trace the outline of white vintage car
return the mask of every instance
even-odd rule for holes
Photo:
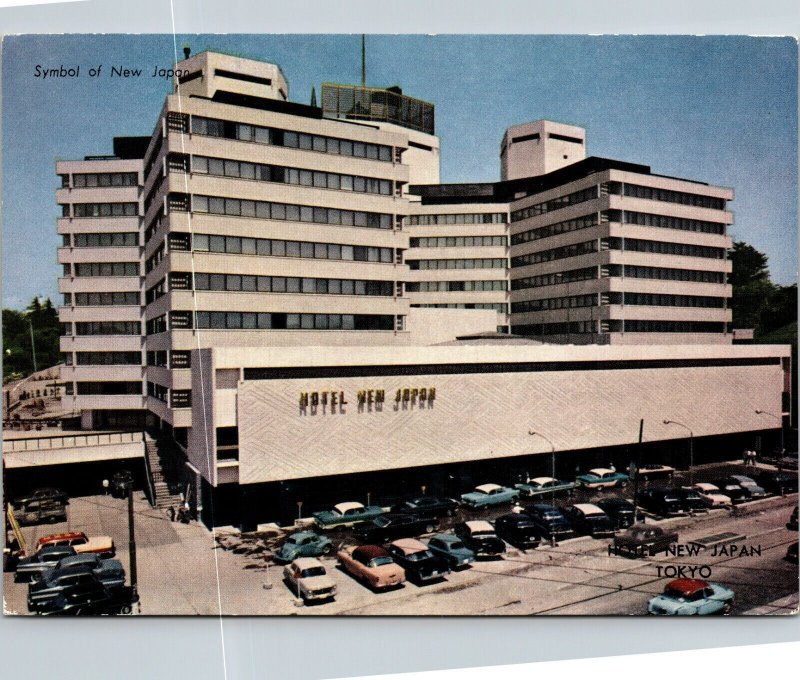
[[[721,493],[718,487],[709,483],[696,483],[692,488],[696,491],[701,498],[708,507],[725,507],[733,505],[730,497]]]
[[[335,584],[320,561],[315,558],[299,558],[285,566],[283,574],[288,586],[305,601],[316,600],[331,600],[335,597],[337,589]]]

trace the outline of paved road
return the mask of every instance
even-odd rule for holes
[[[526,552],[510,551],[503,560],[479,562],[468,569],[453,573],[441,582],[420,587],[409,583],[392,592],[373,593],[336,567],[336,559],[323,560],[340,589],[335,602],[298,608],[292,592],[280,581],[280,568],[269,568],[262,545],[244,546],[238,551],[220,549],[213,535],[201,526],[172,523],[139,498],[136,503],[139,586],[142,614],[222,614],[322,615],[339,614],[420,615],[643,614],[649,598],[661,591],[669,578],[658,575],[658,565],[710,565],[713,580],[730,585],[736,593],[736,614],[758,607],[786,614],[797,600],[798,568],[782,560],[787,546],[798,538],[784,527],[797,496],[762,501],[758,512],[736,517],[719,510],[704,516],[668,521],[678,527],[681,543],[723,531],[734,531],[746,537],[741,545],[761,547],[761,556],[702,555],[691,557],[660,556],[644,561],[607,556],[608,540],[574,539],[555,547],[543,546]],[[108,497],[73,499],[67,524],[25,528],[29,542],[53,530],[81,529],[90,534],[109,534],[116,539],[119,558],[128,569],[126,502]],[[4,574],[4,599],[7,612],[25,613],[26,585],[13,583],[13,574]],[[767,606],[783,598],[783,606]]]

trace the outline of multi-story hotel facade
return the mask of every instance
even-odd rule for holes
[[[71,407],[82,412],[84,427],[109,427],[139,421],[175,440],[195,489],[197,506],[218,508],[210,522],[274,520],[303,495],[310,504],[329,502],[337,489],[396,487],[396,493],[443,487],[476,471],[500,482],[549,448],[532,444],[527,427],[546,433],[572,465],[623,455],[635,421],[699,417],[694,396],[668,406],[656,394],[677,395],[689,381],[710,405],[726,402],[725,417],[696,423],[697,451],[746,444],[777,427],[755,411],[783,412],[790,386],[788,348],[730,346],[729,189],[652,174],[647,166],[586,156],[583,129],[543,120],[508,129],[501,145],[501,182],[461,185],[440,184],[433,106],[392,89],[322,84],[320,107],[289,102],[287,80],[275,65],[205,51],[178,63],[174,92],[167,96],[149,139],[117,140],[116,157],[60,162],[61,248],[65,366],[61,370]],[[682,449],[682,431],[662,426],[650,430],[655,454]]]

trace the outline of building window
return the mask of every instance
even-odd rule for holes
[[[197,195],[192,196],[192,212],[233,216],[255,217],[259,219],[267,219],[314,223],[381,229],[392,229],[392,215],[388,214],[276,203]]]
[[[147,384],[147,395],[160,401],[166,403],[167,399],[168,389],[162,385],[148,381]]]
[[[164,350],[160,350],[156,351],[148,351],[146,354],[146,365],[154,367],[167,367],[167,352]]]
[[[502,224],[508,222],[508,215],[505,213],[462,213],[458,214],[442,214],[420,215],[412,215],[408,217],[408,225],[436,225],[457,224],[461,225],[476,224]]]
[[[293,293],[323,295],[339,295],[394,296],[394,281],[375,281],[263,276],[248,275],[196,273],[194,277],[196,290],[214,290],[219,291]]]
[[[191,390],[177,390],[173,389],[170,394],[171,408],[186,408],[191,407],[192,403],[191,398]]]
[[[630,224],[703,233],[725,235],[727,226],[723,223],[644,213],[629,211],[609,211],[609,220]]]
[[[414,248],[418,247],[422,248],[441,247],[504,247],[508,244],[505,236],[454,236],[452,237],[419,237],[410,239],[410,247]]]
[[[75,174],[72,175],[73,188],[94,187],[134,187],[138,185],[138,176],[136,172],[129,173],[121,172],[119,173],[97,173]]]
[[[596,185],[562,196],[529,206],[511,213],[511,221],[515,222],[535,216],[544,214],[593,199],[598,198],[598,187]]]
[[[394,315],[328,314],[273,313],[197,311],[196,316],[196,328],[202,329],[223,330],[255,329],[264,330],[299,330],[303,329],[324,330],[394,330]]]
[[[288,147],[337,155],[367,158],[388,162],[392,161],[392,147],[383,145],[362,143],[336,138],[239,123],[219,119],[191,116],[191,134],[221,137],[242,141]]]
[[[726,259],[726,249],[682,243],[654,241],[637,239],[612,237],[603,240],[603,245],[612,250],[639,252],[658,254],[697,257],[713,259]]]
[[[562,221],[557,223],[511,235],[511,245],[515,245],[536,240],[591,227],[599,224],[597,212],[592,214],[569,220]]]
[[[407,260],[406,262],[411,270],[463,269],[484,269],[507,268],[508,262],[506,258],[472,258],[468,259],[437,259]]]
[[[83,247],[133,247],[138,246],[138,233],[134,232],[113,232],[109,233],[78,233],[74,234],[74,247],[78,248]]]
[[[667,202],[719,210],[725,210],[726,199],[690,193],[656,188],[628,183],[608,182],[607,186],[609,194],[621,195],[648,200]]]
[[[536,312],[562,309],[590,307],[598,305],[598,299],[596,294],[587,294],[589,295],[568,296],[562,297],[514,302],[510,305],[512,313]]]
[[[725,308],[728,299],[723,297],[644,293],[630,292],[618,293],[608,293],[609,304],[618,304],[652,306],[717,308]]]
[[[493,310],[500,313],[508,314],[508,305],[505,303],[419,303],[409,305],[414,308],[437,308],[460,309],[470,309]]]
[[[75,306],[138,306],[140,303],[138,292],[100,292],[98,293],[74,293]]]
[[[131,277],[139,275],[139,262],[124,262],[80,263],[74,264],[76,277],[112,277],[127,276]]]
[[[167,329],[166,315],[162,315],[150,320],[146,321],[146,335],[152,335],[165,332]]]
[[[725,283],[725,273],[699,270],[689,270],[673,268],[653,267],[634,265],[609,265],[607,275],[615,277],[624,277],[652,279],[689,282],[721,284]]]
[[[521,278],[511,280],[511,290],[517,290],[542,287],[578,281],[590,280],[598,278],[598,271],[597,267],[584,268],[554,273]]]
[[[77,395],[86,396],[92,395],[97,396],[124,395],[142,395],[142,386],[141,382],[135,381],[117,381],[101,382],[97,382],[77,382]]]
[[[405,285],[407,292],[455,292],[474,291],[478,292],[499,291],[506,291],[508,286],[506,280],[489,280],[485,281],[439,281],[407,282]]]
[[[96,351],[92,352],[76,352],[76,365],[141,365],[142,356],[141,352],[131,351],[125,352],[113,351],[107,352]]]
[[[94,322],[75,322],[76,335],[80,336],[85,335],[141,335],[141,326],[139,321],[96,321]]]
[[[558,248],[541,251],[521,256],[511,257],[511,263],[512,267],[517,267],[569,258],[592,253],[597,251],[598,245],[596,240],[588,241],[587,242],[572,244]]]
[[[73,205],[73,217],[78,218],[115,217],[134,216],[138,214],[138,203],[103,203],[99,204],[91,203],[89,204],[77,203]]]

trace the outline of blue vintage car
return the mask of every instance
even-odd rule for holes
[[[370,506],[366,507],[362,504],[357,502],[344,502],[336,505],[332,510],[319,512],[313,514],[314,521],[317,526],[323,529],[330,529],[350,527],[360,522],[368,521],[380,515],[384,514],[384,509],[379,506]]]
[[[464,544],[460,537],[453,534],[440,533],[433,536],[428,543],[428,549],[436,556],[442,559],[452,569],[456,569],[465,567],[475,561],[475,553]]]
[[[504,487],[496,484],[484,484],[476,487],[474,491],[461,496],[461,503],[473,508],[484,508],[506,504],[513,504],[519,497],[521,492],[517,489]]]
[[[573,494],[575,487],[575,483],[556,479],[551,477],[538,477],[533,479],[529,479],[526,483],[521,483],[515,484],[515,488],[519,490],[523,497],[529,498],[547,495],[562,494]]]
[[[666,585],[664,593],[650,600],[648,604],[648,613],[655,615],[676,615],[680,616],[726,614],[730,613],[733,603],[734,595],[733,591],[720,585],[701,580],[684,578],[672,581]]]
[[[584,488],[593,489],[602,489],[626,486],[629,480],[628,475],[609,468],[597,468],[589,470],[587,474],[579,475],[576,479],[576,483]]]
[[[317,557],[321,555],[328,555],[333,554],[335,547],[333,543],[328,537],[320,535],[311,531],[302,531],[289,535],[279,549],[273,555],[273,561],[288,563],[300,557]]]

